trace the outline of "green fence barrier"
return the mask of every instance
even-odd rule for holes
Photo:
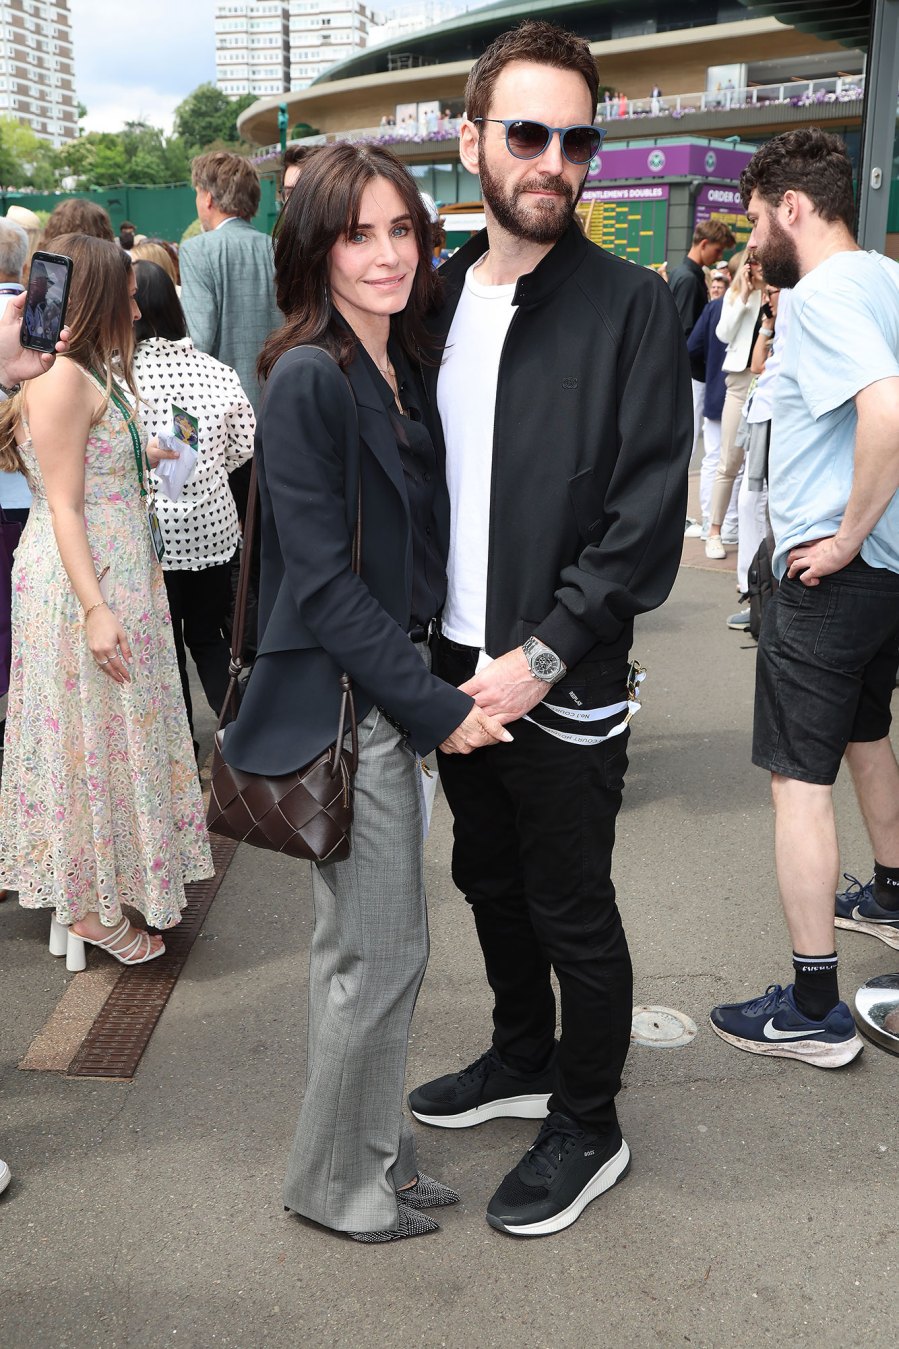
[[[196,217],[195,191],[189,183],[164,186],[126,186],[87,190],[81,192],[31,193],[12,191],[0,191],[0,215],[4,215],[11,204],[19,204],[35,211],[52,211],[60,202],[73,197],[80,197],[97,203],[106,209],[116,232],[124,220],[133,221],[139,233],[177,243]],[[277,217],[276,184],[274,178],[266,177],[261,180],[262,192],[259,211],[252,223],[260,231],[270,233]]]
[[[127,186],[88,190],[82,192],[30,193],[0,190],[0,215],[4,215],[10,205],[17,203],[34,210],[50,211],[63,200],[77,196],[97,202],[107,210],[116,232],[124,219],[134,222],[139,233],[178,243],[187,227],[196,219],[195,191],[187,183],[164,186],[142,187]],[[264,177],[261,181],[262,192],[259,211],[252,223],[260,231],[270,233],[278,216],[275,177]],[[899,179],[895,178],[891,184],[888,226],[888,233],[899,233]]]

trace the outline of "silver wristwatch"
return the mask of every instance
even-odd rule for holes
[[[567,673],[567,667],[558,655],[535,636],[531,636],[523,644],[522,649],[527,661],[532,676],[549,684],[554,684]]]

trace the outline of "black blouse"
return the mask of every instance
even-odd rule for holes
[[[395,371],[404,415],[399,411],[392,389],[360,343],[359,349],[374,379],[393,427],[403,468],[411,522],[413,558],[412,604],[409,630],[424,629],[443,607],[446,595],[446,567],[437,550],[433,523],[434,501],[438,469],[436,453],[422,415],[423,394],[402,351],[391,342],[389,356]]]

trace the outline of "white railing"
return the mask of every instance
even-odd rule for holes
[[[690,113],[721,112],[776,105],[800,107],[821,104],[860,101],[864,93],[864,75],[848,77],[834,77],[739,88],[730,86],[709,91],[625,100],[623,106],[612,99],[600,101],[597,121],[614,120],[618,117],[637,118],[648,116],[669,116],[678,118]]]
[[[601,124],[621,119],[636,121],[648,117],[668,117],[677,120],[689,114],[727,112],[777,105],[799,107],[861,101],[864,93],[864,75],[846,77],[833,77],[742,88],[730,87],[709,91],[636,99],[625,98],[623,105],[614,99],[602,100],[598,108],[596,121]],[[328,144],[344,141],[371,141],[386,145],[402,143],[438,143],[457,138],[462,119],[423,119],[419,122],[399,126],[383,123],[378,126],[334,132],[304,138],[303,145]],[[280,146],[272,145],[260,150],[253,160],[258,163],[280,157]]]

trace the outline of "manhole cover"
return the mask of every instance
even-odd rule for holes
[[[858,1027],[866,1037],[882,1048],[894,1054],[899,1054],[899,974],[874,977],[860,988],[855,995],[855,1019]]]
[[[680,1047],[689,1044],[697,1034],[697,1026],[692,1019],[680,1011],[660,1006],[647,1005],[635,1007],[633,1011],[631,1042],[653,1048]]]

